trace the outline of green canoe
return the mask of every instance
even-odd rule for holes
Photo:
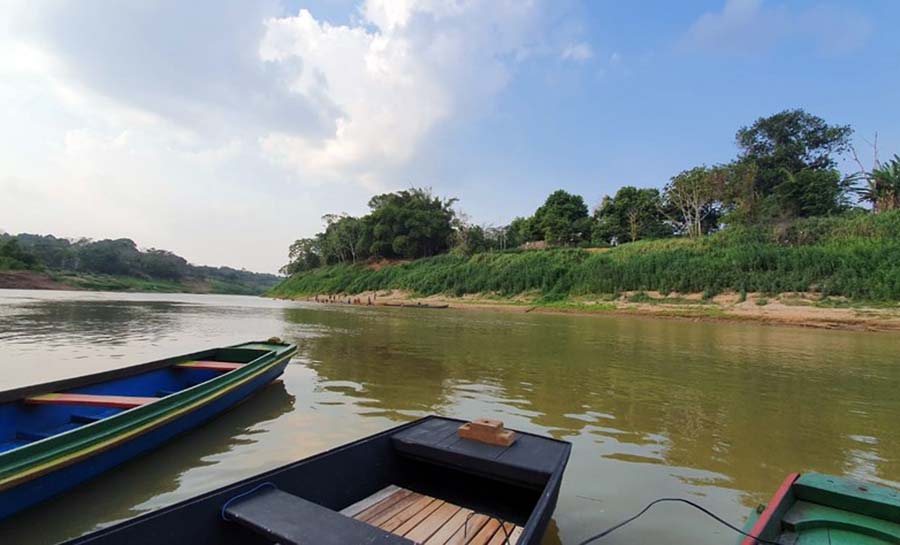
[[[746,532],[761,539],[746,537],[739,540],[739,545],[756,545],[760,543],[776,543],[783,545],[865,545],[900,544],[900,490],[840,477],[812,473],[789,475],[767,506],[758,508],[752,515],[745,528]]]

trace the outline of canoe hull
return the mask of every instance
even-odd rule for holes
[[[0,520],[57,495],[131,459],[156,448],[176,436],[185,433],[222,413],[250,396],[280,376],[294,351],[289,350],[249,373],[243,380],[233,380],[220,386],[213,386],[217,381],[211,381],[209,386],[200,385],[197,393],[186,392],[185,396],[195,396],[189,402],[155,415],[142,417],[140,411],[145,411],[157,402],[110,417],[110,425],[117,425],[121,432],[86,444],[88,448],[79,452],[69,451],[48,461],[45,468],[29,469],[19,481],[0,490]],[[172,403],[177,403],[177,397],[173,397]],[[112,423],[118,419],[123,423]]]
[[[155,429],[123,444],[80,462],[50,473],[9,490],[0,493],[0,519],[66,491],[91,478],[158,447],[175,436],[182,434],[212,419],[245,399],[280,376],[287,364],[287,359],[270,371],[242,386],[230,393],[170,423]]]
[[[232,522],[223,521],[223,510],[238,497],[252,495],[254,491],[267,488],[276,489],[300,496],[318,507],[338,512],[391,484],[395,485],[516,524],[521,532],[516,545],[536,545],[540,543],[554,510],[570,448],[568,443],[532,436],[536,440],[543,441],[544,474],[540,479],[514,474],[525,465],[507,468],[511,473],[501,475],[478,463],[463,470],[459,459],[430,460],[421,453],[398,453],[395,437],[440,417],[427,417],[258,475],[242,481],[70,541],[68,545],[110,545],[120,543],[132,545],[157,545],[162,539],[169,545],[239,545],[267,544],[271,541]],[[309,530],[311,535],[316,531],[315,520],[311,520]],[[520,445],[528,441],[527,434],[520,434]],[[458,426],[460,421],[440,419]]]

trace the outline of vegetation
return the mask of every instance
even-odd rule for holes
[[[183,258],[169,251],[154,249],[142,250],[130,239],[92,241],[88,239],[70,240],[49,235],[20,234],[16,235],[0,235],[0,270],[22,270],[49,271],[55,279],[67,284],[86,289],[149,291],[214,291],[218,293],[260,294],[278,283],[279,277],[226,267],[193,266]]]
[[[270,292],[274,297],[324,293],[356,293],[372,290],[408,290],[422,295],[492,293],[507,296],[538,290],[546,302],[587,294],[611,294],[626,291],[648,291],[715,294],[723,291],[776,293],[814,290],[824,296],[841,296],[869,300],[900,300],[900,211],[876,215],[855,213],[840,217],[799,219],[785,227],[735,227],[698,239],[683,238],[647,241],[622,245],[607,252],[593,253],[582,249],[562,248],[544,251],[522,250],[478,254],[473,256],[444,255],[376,269],[358,263],[324,267],[289,278]]]
[[[0,271],[7,270],[39,270],[40,268],[38,261],[34,255],[22,249],[18,242],[15,238],[5,234],[0,234]]]
[[[674,175],[662,189],[624,186],[612,196],[605,196],[591,216],[582,197],[558,189],[529,217],[520,217],[503,227],[473,226],[451,210],[455,199],[442,200],[418,189],[377,196],[370,203],[373,212],[362,218],[325,216],[327,228],[314,239],[300,239],[291,248],[291,262],[283,271],[294,274],[271,292],[277,296],[393,289],[409,290],[422,295],[488,293],[510,296],[536,291],[548,302],[589,294],[613,294],[646,291],[703,293],[705,298],[730,289],[746,300],[746,292],[774,293],[803,291],[875,301],[900,300],[900,156],[884,164],[875,159],[871,168],[844,176],[837,168],[837,158],[850,150],[851,127],[831,124],[802,110],[785,110],[736,131],[737,155],[733,161],[714,166],[701,165]],[[373,258],[418,259],[409,263],[370,267],[364,262]],[[577,247],[614,246],[607,252],[590,252]],[[854,195],[873,206],[870,211],[854,204]],[[548,246],[548,251],[523,250]]]
[[[325,215],[326,229],[312,238],[298,239],[290,248],[290,263],[281,270],[288,275],[320,266],[341,263],[353,263],[370,258],[409,259],[431,256],[448,251],[454,228],[455,213],[451,208],[456,199],[443,200],[432,195],[429,190],[413,188],[409,190],[373,196],[369,203],[371,213],[361,218],[344,215]]]
[[[614,197],[605,196],[595,214],[595,223],[593,231],[593,241],[599,245],[629,242],[650,238],[661,238],[671,236],[673,232],[672,226],[666,223],[662,208],[662,200],[659,190],[654,188],[639,189],[632,186],[625,186],[618,191]]]

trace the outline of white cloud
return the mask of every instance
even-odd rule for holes
[[[276,131],[264,136],[260,142],[266,153],[303,173],[319,178],[377,180],[379,172],[409,160],[432,130],[455,117],[469,115],[501,90],[510,78],[510,66],[532,40],[542,22],[538,2],[475,0],[464,2],[444,2],[433,0],[368,0],[361,8],[362,19],[354,25],[335,26],[318,20],[305,9],[294,17],[272,18],[266,22],[267,31],[260,48],[262,58],[289,73],[290,88],[308,102],[333,104],[337,112],[327,138],[317,138]]]
[[[304,10],[288,15],[277,2],[155,0],[136,4],[98,0],[58,1],[0,0],[0,168],[0,226],[8,231],[52,232],[64,236],[131,236],[141,245],[169,248],[196,262],[244,266],[273,271],[281,264],[290,240],[317,231],[322,211],[360,212],[373,189],[388,189],[387,173],[404,184],[411,180],[401,169],[417,157],[428,137],[444,125],[482,113],[509,82],[517,64],[549,52],[542,42],[549,3],[541,0],[361,0],[348,24],[333,25]]]
[[[563,50],[559,56],[564,60],[570,60],[578,62],[583,62],[592,58],[594,54],[590,44],[581,41],[580,43],[567,45]]]
[[[705,13],[694,22],[685,36],[685,42],[690,46],[724,52],[750,54],[769,50],[784,42],[794,40],[804,44],[813,44],[822,51],[830,53],[841,53],[855,49],[863,44],[872,30],[871,22],[864,16],[852,10],[821,4],[799,10],[788,4],[767,3],[762,0],[726,0],[721,11]]]

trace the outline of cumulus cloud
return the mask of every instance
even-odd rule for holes
[[[570,44],[565,47],[559,56],[564,60],[569,60],[579,62],[583,62],[592,58],[594,54],[590,44],[584,42],[574,44]]]
[[[509,80],[511,67],[538,31],[541,21],[538,3],[509,0],[474,0],[462,3],[431,0],[367,0],[360,9],[361,19],[354,25],[333,25],[316,19],[307,9],[293,17],[268,18],[260,52],[262,59],[290,74],[288,82],[291,90],[309,102],[333,104],[337,111],[329,135],[323,139],[276,131],[260,139],[261,147],[271,156],[317,178],[354,177],[368,182],[377,179],[378,171],[407,161],[433,129],[455,116],[467,116],[504,87]]]
[[[372,189],[395,189],[396,180],[409,181],[403,166],[423,160],[418,155],[429,137],[448,123],[481,114],[510,81],[519,63],[560,51],[541,41],[553,4],[542,0],[359,0],[347,24],[333,24],[304,9],[288,12],[277,0],[153,1],[141,2],[0,0],[0,157],[5,171],[0,179],[0,216],[7,231],[39,231],[71,236],[132,236],[140,243],[176,250],[199,262],[217,263],[237,243],[242,257],[228,264],[275,270],[292,238],[317,231],[322,210],[360,212]],[[570,37],[553,36],[573,45],[572,60],[586,55]],[[246,228],[248,222],[272,234],[262,239]],[[40,207],[22,207],[22,202],[43,203]],[[335,203],[358,203],[348,209]]]
[[[767,3],[762,0],[726,0],[722,10],[703,14],[692,25],[684,38],[688,46],[719,51],[750,54],[766,51],[784,42],[793,40],[813,44],[822,51],[830,53],[842,53],[853,50],[864,44],[872,29],[872,24],[866,17],[851,9],[821,4],[798,10],[786,4]]]

